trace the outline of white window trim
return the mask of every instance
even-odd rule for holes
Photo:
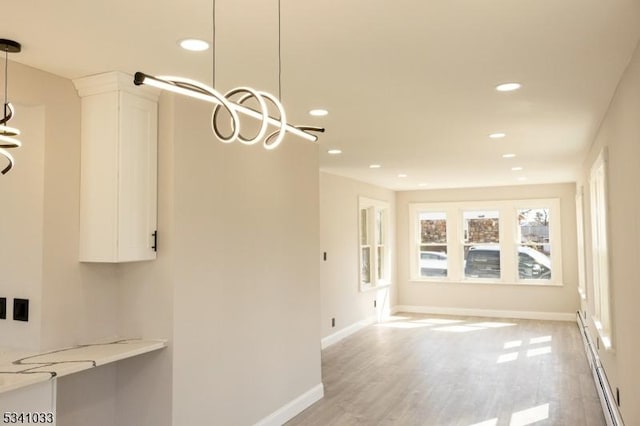
[[[489,284],[527,286],[563,286],[562,261],[561,211],[559,198],[551,199],[534,199],[490,201],[451,202],[443,203],[410,203],[409,208],[409,240],[410,244],[409,281],[417,283]],[[462,266],[464,257],[463,250],[463,212],[475,210],[496,210],[500,212],[500,243],[501,279],[465,278]],[[551,209],[550,228],[550,243],[552,247],[551,261],[553,266],[552,276],[550,280],[530,279],[520,279],[518,275],[516,251],[507,248],[515,247],[517,243],[517,210],[526,208],[547,208]],[[447,213],[448,277],[420,277],[418,271],[418,251],[420,235],[418,217],[419,212],[442,212]]]
[[[592,318],[605,349],[613,350],[613,343],[611,309],[610,278],[609,269],[608,208],[607,151],[604,147],[591,167],[589,183],[590,184],[591,226],[592,230],[591,235],[592,269],[594,313]]]
[[[390,286],[391,284],[390,276],[391,268],[390,227],[390,210],[389,203],[385,201],[359,196],[358,200],[358,275],[359,291],[365,292]],[[370,251],[371,255],[370,264],[371,283],[366,283],[361,280],[362,261],[361,248],[361,218],[360,213],[362,209],[371,209],[374,214],[368,216],[367,226],[369,235],[371,239],[370,244]],[[383,221],[382,226],[384,234],[382,238],[384,247],[383,266],[384,275],[382,279],[377,278],[378,261],[377,250],[377,242],[375,241],[375,211],[383,211]]]
[[[585,256],[584,217],[584,188],[581,186],[577,192],[576,197],[576,214],[577,236],[578,273],[578,292],[582,300],[587,300],[586,275]]]

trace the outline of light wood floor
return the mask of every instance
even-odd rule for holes
[[[325,397],[286,424],[289,425],[406,425],[515,426],[534,425],[600,426],[605,424],[592,377],[590,373],[576,324],[572,322],[513,320],[407,314],[398,314],[389,322],[370,326],[322,351],[322,369]]]

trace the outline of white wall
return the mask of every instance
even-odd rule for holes
[[[317,255],[319,251],[318,190],[318,145],[289,136],[275,151],[264,150],[261,146],[229,145],[219,143],[210,131],[210,105],[190,99],[175,98],[175,173],[174,318],[173,417],[175,425],[222,424],[234,425],[253,424],[321,383],[320,369],[319,292]],[[209,418],[203,420],[203,409]]]
[[[0,346],[38,350],[41,342],[42,298],[43,213],[44,172],[44,139],[45,111],[41,106],[29,107],[20,104],[14,105],[18,112],[8,125],[20,129],[29,129],[20,139],[23,144],[22,148],[8,150],[17,159],[14,168],[5,175],[0,175],[0,200],[2,200],[2,218],[0,222],[0,286],[0,297],[5,297],[7,306],[7,320],[0,320]],[[13,298],[29,298],[29,322],[13,321]],[[0,157],[0,168],[7,166],[4,157]]]
[[[29,110],[40,110],[40,124],[26,124],[22,129],[23,147],[12,150],[17,163],[13,171],[0,178],[4,212],[10,217],[20,217],[19,222],[32,221],[28,228],[17,227],[2,237],[4,247],[19,247],[17,260],[9,256],[0,258],[2,270],[9,269],[13,263],[24,274],[32,274],[28,280],[0,281],[0,295],[11,286],[20,285],[35,297],[30,303],[31,322],[21,325],[25,333],[32,333],[35,329],[38,337],[27,346],[37,349],[59,347],[116,334],[118,285],[114,285],[115,270],[112,266],[82,265],[77,262],[79,179],[80,115],[79,99],[71,81],[11,62],[11,96],[17,110],[13,123],[17,124]],[[0,322],[0,341],[8,340],[6,323]],[[15,188],[20,188],[20,194],[15,193]]]
[[[621,402],[620,409],[626,425],[640,424],[640,407],[637,403],[637,396],[640,392],[640,369],[638,365],[640,318],[637,307],[640,299],[640,288],[638,284],[638,276],[640,229],[640,192],[637,185],[640,180],[640,47],[637,47],[634,55],[620,82],[597,136],[584,162],[583,177],[579,184],[584,187],[586,264],[587,280],[587,302],[582,305],[586,309],[594,343],[597,337],[591,317],[594,313],[591,252],[590,200],[588,179],[591,166],[603,147],[607,147],[609,159],[608,174],[608,199],[610,282],[612,305],[613,341],[614,351],[599,350],[599,354],[613,391],[620,389]]]
[[[117,372],[117,410],[116,425],[141,425],[167,426],[172,424],[173,368],[174,292],[182,281],[174,273],[175,210],[179,208],[174,202],[175,195],[174,176],[174,108],[173,97],[162,94],[159,103],[158,116],[158,248],[157,259],[153,261],[127,263],[119,265],[120,299],[119,336],[169,339],[169,347],[161,351],[119,362]]]
[[[118,335],[171,339],[169,349],[59,381],[58,417],[68,426],[84,424],[92,416],[105,425],[166,425],[201,424],[203,410],[221,424],[250,424],[260,421],[311,389],[321,389],[320,371],[319,217],[318,146],[289,136],[277,150],[268,152],[257,146],[225,145],[216,141],[209,128],[210,107],[206,104],[163,96],[160,104],[159,252],[157,261],[117,265],[85,264],[78,263],[78,229],[80,134],[80,101],[71,81],[13,63],[11,89],[14,104],[32,107],[35,124],[24,124],[22,141],[29,142],[39,133],[43,142],[13,151],[18,162],[9,179],[0,180],[5,217],[17,218],[19,226],[2,229],[3,248],[19,247],[15,257],[0,257],[2,270],[10,270],[8,262],[16,262],[9,279],[0,281],[0,295],[32,298],[31,322],[18,325],[9,320],[0,322],[0,342],[38,349],[56,348]],[[20,326],[19,335],[27,340],[20,343],[11,328]]]
[[[544,316],[550,314],[574,314],[579,309],[577,286],[576,230],[575,207],[575,184],[556,184],[552,185],[527,185],[523,186],[398,192],[396,200],[397,218],[399,305],[426,307],[496,311],[540,312]],[[412,282],[409,277],[409,204],[416,202],[444,202],[528,199],[542,199],[544,198],[560,198],[561,207],[563,287],[540,286],[445,283],[429,282]]]
[[[393,307],[396,301],[395,250],[395,195],[393,191],[332,174],[320,172],[320,242],[321,252],[318,257],[320,263],[321,311],[320,321],[322,337],[324,338],[362,321],[369,321],[378,315],[372,301],[377,300],[378,313],[386,307]],[[388,202],[390,209],[391,267],[392,288],[362,292],[359,288],[359,245],[358,217],[359,213],[358,200],[360,196]],[[322,261],[322,252],[327,252],[327,261]],[[335,327],[331,326],[331,318],[335,318]]]
[[[71,81],[10,61],[11,76],[10,85],[11,100],[16,106],[16,119],[10,123],[21,126],[23,147],[12,150],[18,164],[10,173],[0,177],[0,196],[2,203],[3,218],[15,218],[15,227],[5,230],[4,226],[13,226],[10,222],[3,220],[1,240],[4,250],[16,249],[14,254],[0,257],[0,271],[14,271],[5,278],[0,278],[0,295],[8,294],[11,298],[25,296],[30,299],[30,322],[17,324],[11,320],[0,321],[0,345],[43,350],[62,347],[116,335],[119,314],[117,270],[114,265],[79,264],[78,258],[79,171],[80,147],[80,101]],[[112,418],[116,408],[114,398],[92,407],[90,412],[97,418]],[[75,389],[90,393],[114,388],[107,382],[92,380]],[[79,409],[84,409],[80,399],[65,400],[59,414],[63,418]],[[16,326],[20,331],[20,337],[15,336]]]

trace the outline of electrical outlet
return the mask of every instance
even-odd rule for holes
[[[332,328],[335,327],[335,318],[332,318],[331,323]]]
[[[4,297],[0,298],[0,319],[6,319],[6,299],[7,298]]]
[[[22,299],[14,298],[13,315],[13,320],[20,321],[28,321],[29,317],[29,299]]]

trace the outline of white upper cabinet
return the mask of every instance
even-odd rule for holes
[[[155,238],[157,219],[157,111],[158,93],[150,88],[134,86],[132,76],[118,71],[73,80],[81,99],[81,156],[80,235],[79,260],[85,262],[124,262],[156,259]]]

